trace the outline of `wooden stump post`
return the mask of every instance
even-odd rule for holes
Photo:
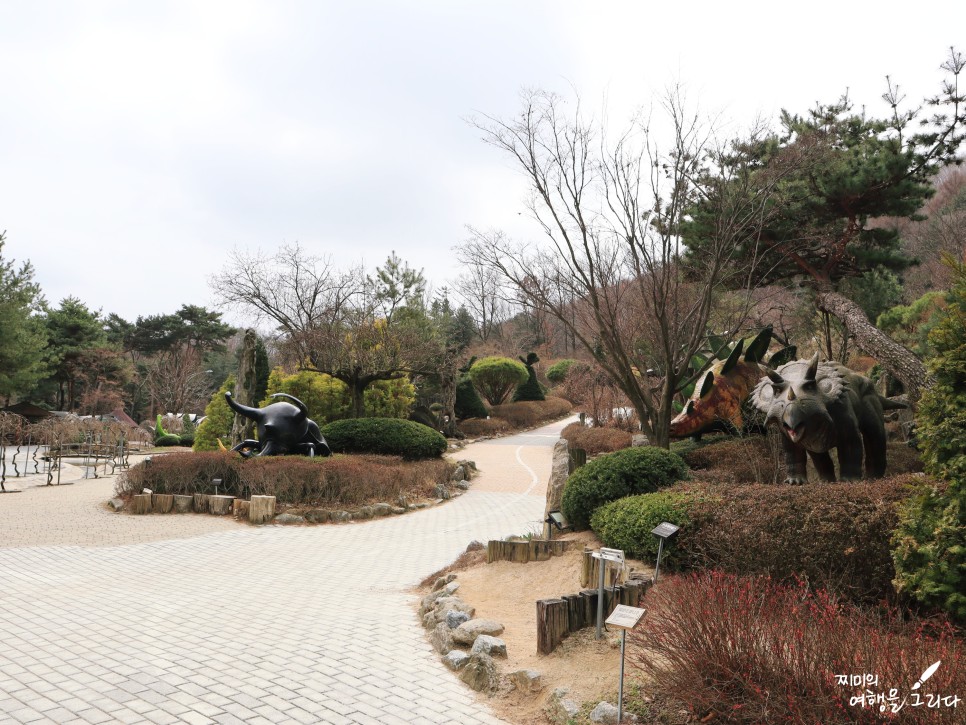
[[[189,495],[173,495],[173,508],[176,513],[187,513],[191,511],[193,500],[193,496]]]
[[[152,501],[153,511],[161,513],[168,513],[172,510],[174,495],[164,494],[153,494]]]
[[[151,512],[152,508],[152,494],[148,493],[149,494],[138,494],[133,497],[134,503],[134,514],[146,514]]]
[[[194,511],[198,513],[207,513],[209,506],[208,500],[209,496],[204,494],[196,493],[193,496],[193,501]]]
[[[234,500],[233,496],[213,495],[209,497],[209,512],[214,515],[226,515],[230,513],[232,508],[232,504]]]
[[[233,503],[233,508],[232,512],[234,517],[243,517],[247,518],[250,506],[250,502],[243,499],[235,499]]]
[[[568,606],[566,601],[562,599],[545,599],[536,602],[538,639],[537,644],[538,653],[545,654],[550,654],[569,633],[569,625]]]
[[[272,520],[274,516],[276,499],[274,496],[252,496],[250,501],[249,510],[249,520],[255,524],[262,524]]]

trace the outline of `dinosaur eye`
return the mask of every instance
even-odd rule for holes
[[[772,388],[772,392],[775,397],[780,396],[782,392],[782,387],[777,385],[773,385]]]

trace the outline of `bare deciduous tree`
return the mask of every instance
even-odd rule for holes
[[[614,142],[581,115],[579,104],[571,115],[561,98],[541,91],[525,94],[521,113],[508,121],[486,116],[474,122],[487,142],[509,155],[530,182],[529,212],[544,234],[545,244],[515,243],[498,231],[471,230],[472,237],[460,250],[461,258],[494,271],[528,304],[559,320],[578,344],[588,351],[633,404],[644,430],[656,445],[667,446],[674,393],[687,381],[692,357],[702,348],[720,285],[748,278],[748,270],[734,265],[734,225],[750,225],[762,208],[762,198],[744,199],[708,233],[715,238],[684,263],[679,231],[685,209],[698,195],[714,193],[701,180],[714,182],[714,174],[703,174],[703,165],[713,160],[711,131],[694,115],[686,113],[680,94],[672,92],[662,104],[672,128],[670,149],[660,149],[646,119],[637,122]],[[736,331],[744,316],[737,314],[728,322],[729,332]]]

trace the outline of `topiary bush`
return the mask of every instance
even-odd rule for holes
[[[357,418],[335,421],[322,427],[322,433],[333,452],[371,453],[400,456],[407,459],[417,459],[439,457],[447,450],[447,442],[443,435],[427,426],[409,420],[390,418]]]
[[[349,416],[351,411],[351,394],[345,383],[326,374],[312,371],[301,371],[288,375],[280,368],[274,368],[269,377],[265,397],[259,405],[264,406],[276,401],[271,398],[271,394],[286,393],[301,400],[307,407],[310,417],[320,425]],[[363,392],[364,408],[368,417],[383,417],[406,418],[415,400],[415,388],[406,376],[397,379],[373,381]]]
[[[182,437],[176,434],[165,434],[155,438],[154,445],[159,447],[182,446]]]
[[[505,357],[492,356],[475,361],[471,367],[468,374],[474,385],[490,405],[500,405],[517,386],[525,382],[528,377],[526,366],[518,361]]]
[[[573,359],[564,359],[556,362],[548,367],[546,371],[547,380],[554,385],[558,385],[564,382],[570,369],[577,361]]]
[[[218,441],[219,437],[228,447],[231,447],[231,430],[234,417],[234,413],[229,407],[225,398],[225,393],[234,390],[235,384],[235,375],[229,375],[223,384],[214,394],[205,409],[204,418],[197,428],[192,449],[197,452],[214,451],[219,451]]]
[[[937,354],[927,364],[935,382],[924,390],[917,413],[918,433],[925,470],[930,474],[949,483],[945,488],[933,487],[924,489],[904,507],[900,524],[895,534],[896,588],[927,606],[940,608],[956,619],[966,622],[966,393],[966,265],[947,259],[947,264],[953,268],[955,282],[945,313],[928,338]]]
[[[631,448],[600,456],[574,472],[568,479],[563,492],[562,509],[567,520],[577,529],[584,529],[588,527],[593,512],[602,505],[630,495],[655,492],[685,478],[687,474],[687,466],[679,456],[665,449],[646,446]]]
[[[457,418],[461,420],[473,418],[487,418],[488,411],[469,377],[462,377],[459,381],[456,388],[455,411]]]
[[[592,530],[607,547],[622,549],[628,556],[654,562],[658,551],[658,540],[650,533],[656,526],[666,521],[683,528],[690,523],[690,513],[700,500],[713,498],[697,491],[662,491],[622,498],[599,507],[593,513],[590,524]],[[662,553],[662,566],[667,563],[675,567],[679,558],[675,539],[671,539],[665,546]]]
[[[525,366],[528,374],[527,380],[516,388],[513,397],[513,402],[530,401],[540,401],[545,400],[545,395],[543,389],[538,381],[534,364],[540,360],[536,353],[530,352],[525,359],[521,357],[520,360]]]

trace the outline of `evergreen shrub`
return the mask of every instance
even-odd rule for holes
[[[679,456],[664,449],[648,446],[631,448],[600,456],[578,469],[567,479],[562,498],[562,510],[568,521],[577,529],[586,529],[589,525],[592,514],[598,507],[615,500],[637,494],[655,492],[685,478],[687,474],[687,466]]]
[[[933,486],[924,488],[904,507],[895,538],[896,587],[926,606],[940,608],[956,619],[966,622],[966,265],[947,259],[954,272],[955,283],[944,315],[928,337],[937,355],[927,363],[935,382],[924,390],[917,413],[918,435],[926,472],[948,483],[946,487]]]
[[[517,386],[525,382],[528,378],[527,367],[518,361],[506,357],[492,356],[475,361],[471,367],[468,374],[474,385],[490,405],[500,405]]]
[[[156,438],[154,442],[155,446],[162,447],[178,446],[182,445],[182,437],[176,434],[165,434]]]
[[[622,549],[629,556],[651,562],[655,561],[659,542],[650,532],[665,520],[682,528],[689,524],[691,511],[703,494],[691,491],[661,491],[657,492],[626,497],[603,505],[596,509],[591,517],[590,528],[607,547]],[[676,539],[670,539],[662,551],[662,567],[666,564],[676,565],[678,561]]]
[[[518,386],[514,392],[513,399],[514,402],[532,401],[541,401],[545,400],[545,393],[537,378],[536,371],[534,367],[535,362],[539,362],[539,358],[536,354],[531,352],[526,358],[519,358],[525,366],[528,376],[525,382]]]
[[[445,437],[437,431],[419,423],[403,419],[389,418],[358,418],[335,421],[322,427],[322,433],[333,452],[371,453],[389,455],[397,455],[407,459],[417,459],[439,457],[447,450],[447,443]]]
[[[546,371],[546,376],[549,382],[554,385],[558,385],[564,382],[570,369],[577,361],[573,359],[564,359],[556,362],[549,366]]]
[[[235,375],[229,375],[223,384],[213,395],[205,409],[205,417],[196,429],[193,450],[197,452],[214,451],[219,451],[218,441],[219,437],[227,447],[231,447],[231,430],[234,418],[234,413],[229,407],[225,398],[225,393],[234,390],[235,384]]]

